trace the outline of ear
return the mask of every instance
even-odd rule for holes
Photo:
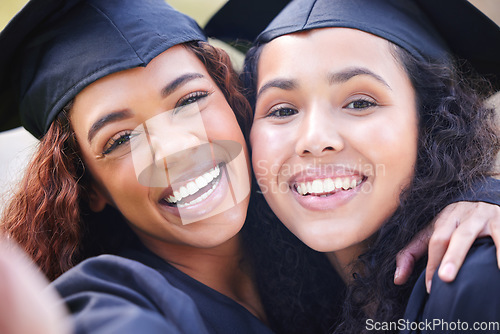
[[[107,197],[103,194],[102,190],[99,187],[95,182],[91,182],[91,184],[90,188],[88,192],[89,208],[94,212],[101,212],[105,208],[108,203]]]

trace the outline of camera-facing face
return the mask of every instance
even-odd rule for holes
[[[70,115],[70,119],[78,140],[86,166],[94,179],[95,203],[109,204],[118,209],[138,234],[165,242],[185,244],[198,247],[210,247],[221,243],[233,237],[241,228],[245,219],[250,189],[248,155],[245,141],[235,116],[222,93],[198,58],[183,46],[176,46],[162,53],[146,66],[115,73],[101,79],[86,87],[75,99]],[[104,206],[93,205],[96,212]]]
[[[336,252],[348,249],[359,249],[347,256],[355,256],[361,246],[397,208],[401,191],[411,180],[416,159],[418,127],[414,90],[405,71],[392,55],[389,42],[373,35],[356,30],[343,28],[325,28],[278,37],[264,46],[259,59],[255,118],[250,137],[253,167],[259,186],[271,208],[286,227],[311,248],[324,252]]]

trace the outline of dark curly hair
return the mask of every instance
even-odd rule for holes
[[[370,318],[376,321],[395,321],[403,316],[405,307],[414,284],[424,266],[424,258],[418,265],[419,270],[415,270],[406,284],[398,287],[392,283],[395,269],[395,259],[398,251],[404,248],[418,232],[425,228],[440,211],[457,198],[474,191],[474,183],[494,174],[494,166],[500,146],[495,119],[496,115],[494,109],[485,106],[484,99],[491,93],[489,84],[484,80],[474,75],[465,62],[450,65],[449,63],[439,64],[418,60],[406,51],[394,45],[393,54],[405,69],[416,91],[419,122],[419,137],[417,158],[414,177],[410,184],[400,196],[400,205],[396,211],[376,234],[369,250],[358,259],[365,270],[349,286],[343,308],[343,320],[336,333],[365,333],[365,319]],[[468,80],[465,73],[469,73]]]
[[[103,212],[92,213],[88,205],[90,178],[80,157],[79,147],[69,122],[68,115],[71,108],[71,102],[58,116],[40,142],[37,149],[17,190],[3,213],[0,227],[27,252],[51,281],[85,258],[104,253],[114,253],[131,242],[135,242],[135,236],[125,223],[120,213],[108,205]],[[247,134],[253,117],[248,103],[239,90],[238,78],[232,67],[227,53],[204,42],[190,42],[183,45],[195,54],[205,66],[208,72],[221,90],[235,114],[242,131]]]
[[[326,283],[322,276],[317,282],[321,256],[300,243],[279,221],[266,204],[255,181],[253,197],[257,207],[255,219],[255,239],[263,239],[257,255],[265,269],[266,275],[263,295],[269,297],[267,303],[283,309],[274,312],[281,332],[294,333],[295,322],[305,321],[308,316],[321,330],[305,332],[312,333],[328,332],[332,330],[336,333],[366,333],[365,322],[369,317],[375,321],[394,321],[402,317],[411,290],[423,267],[425,259],[420,261],[407,284],[397,287],[393,282],[396,255],[409,243],[416,233],[425,228],[440,211],[455,199],[474,190],[473,184],[493,174],[493,169],[500,143],[495,122],[495,111],[485,106],[484,99],[492,93],[488,81],[475,76],[464,60],[453,67],[449,62],[439,64],[417,59],[400,47],[391,44],[393,55],[409,76],[416,92],[419,123],[419,137],[417,158],[413,181],[401,194],[399,207],[372,239],[370,247],[358,260],[352,268],[363,268],[361,272],[353,274],[354,280],[347,287],[334,275],[328,274],[331,281]],[[254,108],[255,100],[258,61],[263,45],[252,48],[248,53],[241,78],[245,86],[245,93]],[[302,289],[312,285],[316,288],[304,293]],[[316,314],[304,314],[304,310],[315,310]],[[257,232],[266,229],[266,235]],[[281,291],[277,296],[273,291]],[[333,267],[327,262],[324,266]]]

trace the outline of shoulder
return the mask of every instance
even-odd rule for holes
[[[500,205],[500,180],[491,177],[487,177],[487,178],[476,180],[473,185],[472,189],[456,198],[453,200],[454,202],[461,201],[465,201],[484,202],[496,205]]]
[[[500,319],[500,271],[497,264],[496,255],[496,248],[490,238],[476,241],[469,253],[454,282],[446,283],[440,280],[436,273],[433,278],[431,292],[426,303],[423,313],[424,318],[443,319],[447,319],[451,320],[456,319],[480,321],[495,320]]]
[[[63,295],[67,293],[71,293],[72,290],[95,286],[107,287],[111,289],[114,285],[127,286],[131,288],[140,286],[143,280],[142,277],[148,277],[148,282],[165,281],[161,274],[152,268],[140,262],[119,256],[111,255],[101,255],[96,257],[90,258],[82,262],[65,273],[58,278],[52,283],[58,290]]]
[[[113,255],[102,255],[84,261],[56,279],[52,284],[58,291],[66,303],[73,317],[77,333],[135,333],[145,331],[152,333],[167,332],[171,333],[190,332],[207,332],[195,303],[188,295],[170,284],[167,278],[155,269],[135,260]]]

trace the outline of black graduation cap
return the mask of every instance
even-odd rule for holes
[[[145,66],[155,57],[172,46],[189,41],[205,40],[205,35],[193,19],[173,9],[162,0],[31,0],[9,23],[0,34],[0,130],[6,130],[21,124],[36,137],[41,138],[45,134],[51,123],[64,106],[89,84],[109,74],[134,67]]]
[[[440,59],[448,57],[449,52],[469,62],[477,72],[491,80],[496,90],[500,90],[500,27],[466,0],[294,0],[288,4],[256,39],[255,43],[264,43],[279,36],[300,31],[324,27],[346,27],[362,30],[384,38],[402,47],[417,57]],[[251,11],[245,11],[245,0],[230,0],[223,9],[232,16],[231,21],[226,20],[221,23],[213,22],[220,17],[217,13],[208,25],[221,27],[225,22],[225,29],[232,31],[233,36],[240,32],[243,38],[255,38],[249,29],[243,29],[241,25],[251,25],[252,19],[266,12],[266,2],[282,3],[278,0],[257,1],[262,6]],[[211,31],[211,36],[219,37],[215,31]]]
[[[214,14],[204,28],[207,35],[212,36],[224,41],[231,42],[238,40],[243,40],[251,42],[255,39],[258,34],[263,31],[272,20],[291,0],[229,0],[221,9]]]

